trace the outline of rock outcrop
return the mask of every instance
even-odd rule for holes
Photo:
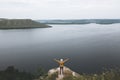
[[[77,73],[71,70],[70,68],[64,67],[64,70],[62,75],[58,72],[60,72],[60,68],[58,67],[59,68],[55,68],[48,71],[48,75],[46,79],[47,80],[65,80],[69,78],[69,79],[72,78],[77,78],[81,76]]]
[[[1,18],[0,21],[0,29],[15,29],[28,28],[44,28],[51,27],[45,24],[41,23],[40,23],[30,19],[7,19]]]

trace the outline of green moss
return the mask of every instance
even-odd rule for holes
[[[53,74],[49,76],[48,76],[44,79],[42,80],[56,80],[58,73],[57,72]]]

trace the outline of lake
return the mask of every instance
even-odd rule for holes
[[[88,24],[86,25],[51,25],[54,27],[50,28],[46,28],[26,29],[22,29],[4,30],[0,30],[0,69],[4,69],[8,66],[12,65],[19,69],[28,71],[32,72],[36,70],[37,70],[38,67],[42,67],[47,70],[57,67],[59,65],[53,60],[54,58],[58,59],[63,58],[63,59],[67,58],[71,58],[70,59],[65,65],[75,71],[81,73],[92,73],[101,71],[104,67],[120,66],[120,24],[105,25],[93,24]]]

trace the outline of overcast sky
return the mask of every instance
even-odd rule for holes
[[[24,18],[41,19],[88,19],[105,18],[118,18],[116,19],[120,18],[120,0],[0,0],[0,18]]]

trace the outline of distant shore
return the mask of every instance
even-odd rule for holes
[[[87,24],[91,24],[92,23],[104,25],[111,24],[120,23],[120,19],[78,19],[64,20],[59,20],[61,19],[57,20],[58,19],[54,20],[36,20],[39,22],[47,24],[82,24],[80,25]]]

